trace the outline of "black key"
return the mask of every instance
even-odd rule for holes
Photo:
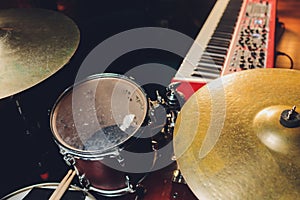
[[[212,65],[198,64],[198,66],[194,68],[194,71],[203,71],[215,73],[219,74],[221,71],[222,67],[220,66]]]
[[[226,55],[227,54],[227,50],[215,48],[213,47],[209,47],[209,46],[204,50],[207,52],[218,54]]]
[[[230,42],[228,41],[220,40],[215,38],[211,38],[211,39],[208,43],[208,45],[219,46],[219,47],[228,48],[230,44]]]
[[[191,75],[191,76],[196,77],[204,78],[211,79],[215,79],[219,77],[221,75],[210,74],[206,74],[199,72],[193,72]]]
[[[211,57],[210,59],[204,58],[202,57],[199,62],[200,63],[217,64],[216,65],[224,66],[222,65],[225,63],[219,60],[213,60]]]

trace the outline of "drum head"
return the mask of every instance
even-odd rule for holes
[[[16,191],[0,199],[3,200],[11,200],[30,199],[48,199],[60,183],[41,183],[43,184],[39,184],[26,187]],[[68,191],[67,192],[73,191],[78,192],[80,192],[71,194],[80,197],[85,200],[96,200],[96,198],[89,193],[85,191],[84,191],[78,187],[74,186],[71,185]],[[32,196],[35,195],[34,197]]]
[[[98,153],[104,152],[123,143],[135,134],[142,125],[146,117],[148,108],[147,99],[145,93],[136,83],[124,76],[113,74],[101,74],[90,77],[86,80],[70,88],[64,92],[58,100],[52,111],[51,118],[51,128],[56,140],[62,145],[72,150],[79,152],[89,152]]]

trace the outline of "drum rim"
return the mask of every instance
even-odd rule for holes
[[[37,188],[41,188],[54,186],[54,187],[59,185],[59,183],[57,182],[46,182],[44,183],[35,184],[27,186],[26,186],[10,193],[1,198],[0,200],[6,200],[14,196],[30,189]],[[84,192],[87,196],[95,200],[97,199],[92,195],[92,194],[85,190],[79,187],[74,185],[70,185],[70,189],[76,191],[80,191]]]
[[[141,125],[141,127],[145,125],[146,122],[147,124],[147,117],[149,113],[149,105],[147,100],[148,98],[146,93],[144,89],[136,82],[134,80],[132,77],[128,77],[124,75],[113,73],[102,73],[98,74],[94,74],[89,76],[82,80],[75,83],[64,90],[59,96],[55,102],[51,110],[50,115],[50,128],[54,139],[58,145],[63,147],[63,149],[69,151],[67,152],[77,156],[87,156],[87,159],[93,158],[97,159],[102,156],[101,155],[116,149],[119,146],[124,143],[135,135],[138,131],[138,129],[129,137],[126,140],[122,141],[122,143],[116,144],[107,149],[101,150],[80,150],[73,147],[62,140],[62,139],[58,138],[58,133],[56,134],[53,128],[53,116],[57,106],[59,105],[60,101],[76,87],[88,81],[100,78],[117,78],[128,81],[129,82],[137,87],[143,95],[145,102],[146,102],[145,107],[145,113],[144,120]]]

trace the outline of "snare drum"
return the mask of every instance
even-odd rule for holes
[[[0,199],[3,200],[12,200],[29,199],[27,200],[34,199],[45,200],[50,198],[50,197],[59,184],[60,183],[41,183],[43,184],[38,184],[26,187],[18,190]],[[71,185],[68,190],[65,194],[65,196],[67,195],[71,198],[67,198],[67,199],[71,199],[72,197],[77,199],[92,200],[96,200],[96,198],[91,194],[85,191],[84,191],[78,187]]]
[[[59,97],[51,112],[51,127],[55,141],[60,148],[60,152],[68,164],[74,166],[78,173],[78,177],[83,187],[93,190],[105,196],[119,196],[128,193],[134,192],[134,188],[145,176],[147,171],[151,169],[155,161],[155,153],[153,150],[150,137],[148,137],[149,129],[146,128],[149,121],[148,113],[149,105],[147,97],[143,89],[136,84],[133,80],[121,75],[104,73],[88,77],[87,79],[69,88]],[[130,169],[140,165],[144,168],[144,171],[139,170],[136,173]],[[149,156],[143,156],[144,153]]]

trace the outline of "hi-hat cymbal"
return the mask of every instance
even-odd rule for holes
[[[49,10],[39,9],[8,9],[0,11],[0,95],[0,99],[10,96],[29,88],[48,78],[65,65],[71,58],[78,47],[80,34],[76,24],[68,17],[58,12]]]
[[[177,119],[174,134],[174,145],[175,153],[179,167],[187,183],[196,196],[200,199],[300,199],[300,127],[288,128],[280,123],[282,111],[286,110],[290,112],[295,104],[300,107],[300,71],[283,69],[255,69],[224,76],[209,83],[193,94],[183,107]]]

